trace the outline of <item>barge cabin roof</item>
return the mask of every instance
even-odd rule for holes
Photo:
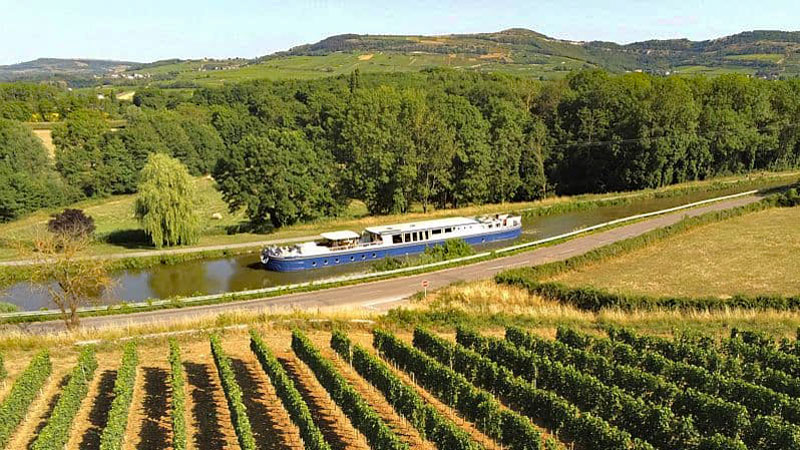
[[[460,226],[473,225],[480,223],[477,220],[463,217],[453,217],[447,218],[394,225],[379,226],[366,228],[367,232],[380,235],[395,234],[411,231]]]

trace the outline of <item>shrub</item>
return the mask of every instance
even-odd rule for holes
[[[70,209],[68,208],[59,213],[53,215],[51,220],[48,223],[48,230],[55,234],[72,236],[77,237],[84,237],[91,236],[95,230],[95,224],[93,218],[85,214],[83,210],[77,209]]]

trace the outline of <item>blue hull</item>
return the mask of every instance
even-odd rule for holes
[[[287,272],[316,269],[320,268],[382,259],[388,257],[402,257],[422,253],[426,248],[444,244],[445,240],[432,240],[422,243],[416,243],[399,245],[388,247],[376,247],[372,249],[358,249],[351,251],[322,256],[297,257],[289,258],[270,258],[265,265],[267,269],[280,272]],[[521,235],[521,228],[516,229],[461,238],[469,244],[475,245],[498,241],[516,239]]]

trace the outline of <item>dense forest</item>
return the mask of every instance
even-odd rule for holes
[[[194,175],[212,174],[231,208],[246,207],[252,224],[278,226],[340,212],[351,199],[363,200],[372,214],[405,212],[414,205],[441,208],[480,203],[533,200],[549,195],[638,189],[761,169],[782,169],[800,166],[800,80],[769,81],[734,75],[707,78],[661,77],[638,73],[614,75],[598,70],[574,72],[566,80],[544,82],[503,75],[436,69],[417,73],[395,74],[358,74],[307,81],[259,81],[196,90],[190,97],[150,88],[138,91],[132,104],[111,99],[100,100],[37,85],[0,85],[0,196],[0,219],[7,220],[41,207],[81,198],[133,192],[148,154],[159,151],[177,157]],[[56,148],[54,164],[47,164],[45,150],[19,121],[36,114],[44,116],[55,114],[65,119],[52,131]],[[128,125],[116,132],[109,127],[108,118],[125,118]]]

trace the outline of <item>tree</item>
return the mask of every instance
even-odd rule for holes
[[[185,166],[175,159],[165,154],[156,153],[149,156],[146,164],[141,173],[137,198],[135,204],[135,214],[141,225],[156,247],[193,244],[199,236],[199,219],[196,213],[196,196],[194,182]]]
[[[66,203],[76,198],[76,192],[64,185],[58,175],[52,171],[47,153],[42,143],[31,131],[21,123],[0,119],[0,222],[14,219],[20,215],[37,209]]]
[[[446,95],[436,99],[432,107],[437,115],[454,131],[454,150],[452,157],[450,169],[452,179],[451,188],[439,198],[438,206],[443,207],[450,203],[455,206],[473,203],[482,204],[487,200],[491,183],[490,172],[492,162],[490,158],[489,135],[489,125],[478,108],[470,104],[466,98],[454,95]]]
[[[331,157],[323,152],[316,153],[300,131],[271,130],[265,134],[247,136],[227,151],[214,170],[214,176],[223,195],[232,212],[244,207],[251,222],[256,228],[262,228],[267,222],[276,227],[335,214],[341,209],[342,200],[337,196],[338,189]]]
[[[53,215],[51,220],[48,223],[48,231],[57,235],[69,235],[75,237],[91,237],[95,230],[95,224],[93,218],[85,214],[83,210],[77,209],[72,209],[68,208],[59,213]]]
[[[91,242],[91,236],[83,234],[58,233],[47,235],[35,240],[34,251],[24,257],[32,260],[30,275],[32,285],[41,287],[59,309],[63,320],[68,329],[75,329],[79,324],[78,308],[97,303],[105,290],[111,286],[113,282],[108,273],[108,262],[102,258],[86,257],[85,253]]]
[[[522,149],[526,143],[526,137],[525,133],[527,114],[508,100],[492,97],[488,103],[489,113],[491,157],[493,164],[490,174],[490,201],[500,203],[512,200],[521,184],[520,173],[520,162],[522,154]]]
[[[53,131],[53,142],[56,147],[56,167],[67,183],[79,189],[88,197],[99,195],[106,195],[110,193],[97,173],[102,171],[103,151],[102,145],[104,135],[109,132],[110,128],[102,113],[92,110],[79,110],[70,115],[66,120],[55,127]]]

